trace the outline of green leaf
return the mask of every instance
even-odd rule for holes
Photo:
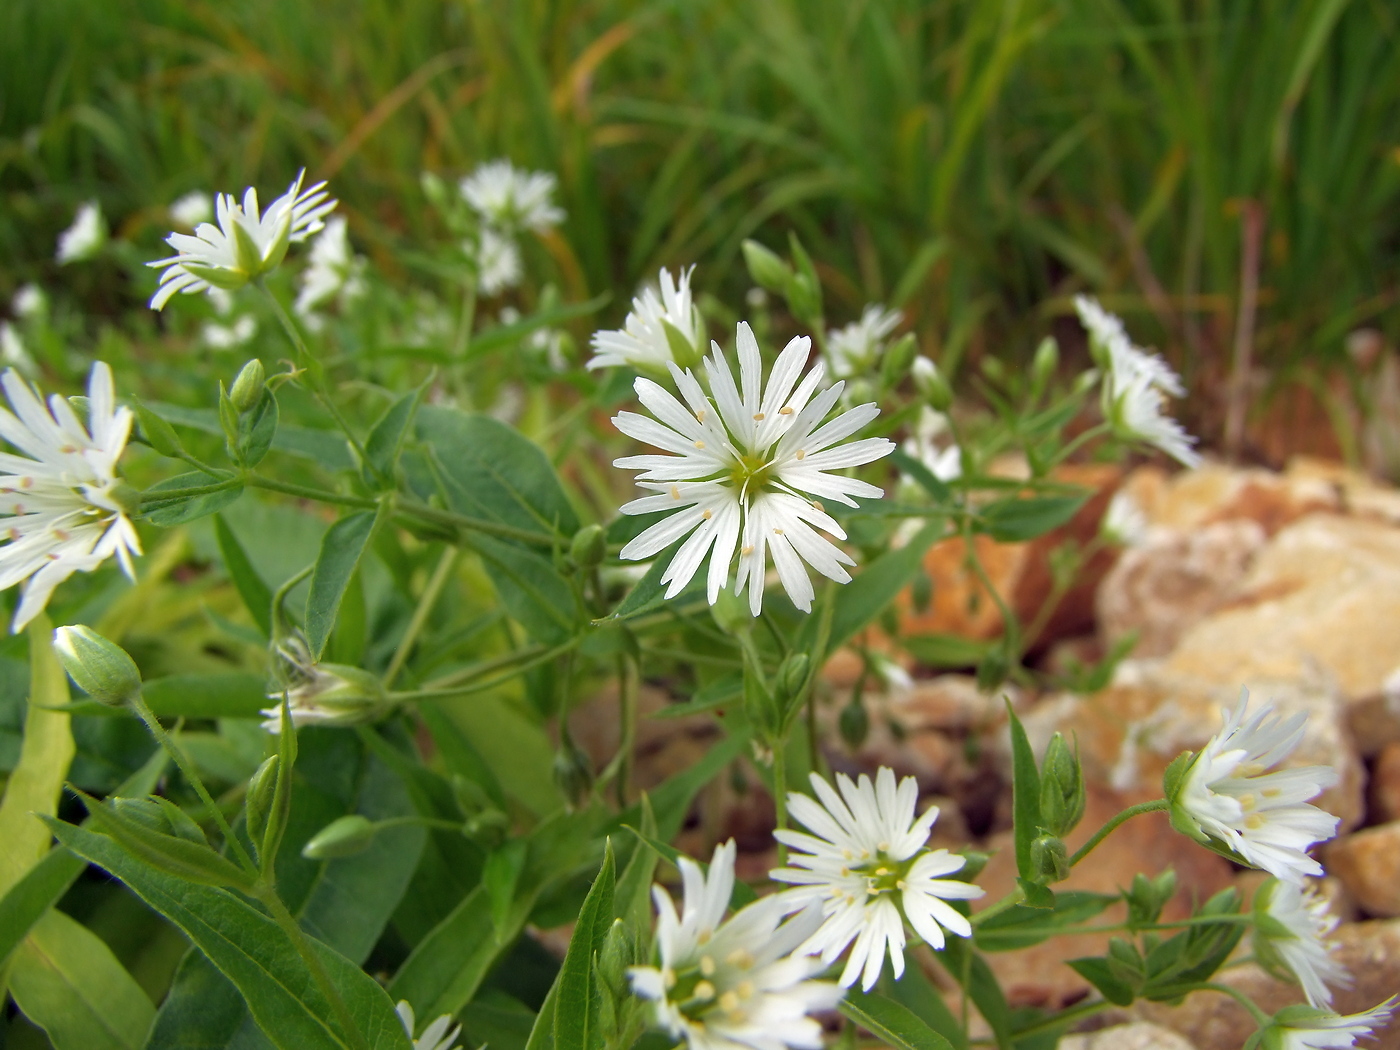
[[[558,644],[570,638],[582,622],[582,615],[572,589],[555,569],[552,561],[528,549],[475,533],[470,540],[471,547],[478,553],[507,611],[532,637],[546,644]]]
[[[1012,1044],[1010,1020],[1011,1009],[996,977],[986,962],[965,939],[950,936],[942,951],[934,953],[935,958],[954,981],[966,988],[968,995],[990,1027],[999,1050],[1010,1050]]]
[[[914,535],[904,547],[881,555],[862,570],[851,583],[837,589],[827,652],[834,651],[860,630],[875,620],[921,568],[924,554],[930,545],[945,534],[943,522],[929,522]],[[811,617],[804,624],[795,648],[800,651],[809,651],[816,640],[818,626],[816,617]]]
[[[269,706],[266,678],[262,675],[245,672],[217,672],[173,675],[152,680],[143,687],[143,697],[153,712],[162,717],[201,719],[232,718],[260,718],[260,709]]]
[[[936,667],[952,668],[976,666],[996,643],[974,640],[951,634],[932,633],[928,634],[906,636],[899,641],[903,648],[921,663]]]
[[[252,889],[253,880],[247,872],[207,846],[157,831],[147,825],[122,815],[108,803],[99,802],[86,795],[81,795],[93,824],[132,857],[164,873],[189,882],[222,887],[231,886],[246,890]],[[62,823],[47,817],[51,830]]]
[[[226,573],[239,593],[246,607],[265,637],[271,637],[271,614],[272,594],[269,587],[257,573],[243,548],[221,515],[216,515],[214,519],[215,533]]]
[[[999,542],[1018,542],[1032,540],[1069,522],[1087,499],[1085,495],[1001,499],[983,506],[978,524],[980,529]]]
[[[426,387],[426,383],[397,399],[374,425],[365,442],[365,451],[368,462],[367,481],[376,488],[384,487],[371,480],[370,474],[377,474],[389,488],[393,487],[394,470],[405,437],[411,425]]]
[[[141,1050],[156,1011],[146,994],[98,936],[59,910],[47,911],[16,953],[9,988],[22,1012],[46,1033],[56,1050]]]
[[[883,994],[911,1011],[932,1029],[950,1042],[955,1050],[968,1050],[968,1038],[960,1019],[953,1013],[940,990],[933,985],[925,971],[920,967],[909,967],[899,979],[894,979],[892,974],[883,975],[878,987]]]
[[[66,849],[50,851],[0,898],[0,969],[13,950],[22,942],[32,928],[62,896],[88,865]]]
[[[425,406],[418,414],[416,430],[419,440],[432,449],[450,508],[461,513],[536,532],[559,535],[565,543],[577,530],[580,524],[555,471],[542,450],[511,427],[488,416],[437,406]]]
[[[52,625],[42,612],[31,621],[27,631],[30,649],[30,694],[19,760],[8,779],[0,807],[0,894],[6,894],[47,852],[52,838],[38,815],[55,815],[59,796],[75,751],[69,714],[54,709],[67,704],[70,698],[67,678],[51,645]]]
[[[334,1020],[334,1014],[291,941],[272,919],[226,890],[187,883],[154,870],[133,859],[108,838],[74,826],[54,822],[54,833],[65,846],[118,877],[149,905],[177,925],[237,987],[263,1032],[282,1050],[340,1050],[348,1044]],[[353,1020],[373,1050],[412,1050],[410,1042],[387,994],[369,975],[337,952],[312,939],[311,947],[345,1002]]]
[[[482,874],[482,883],[487,893],[492,923],[498,942],[502,942],[507,932],[509,913],[526,859],[527,845],[524,840],[516,839],[504,843],[488,856]]]
[[[238,499],[244,491],[242,484],[203,495],[175,498],[160,502],[148,502],[142,507],[146,519],[156,525],[167,528],[186,523],[220,511]],[[227,476],[214,476],[201,471],[194,471],[163,480],[146,490],[146,496],[157,496],[162,492],[212,485],[225,480]]]
[[[279,414],[277,401],[270,388],[264,386],[256,403],[248,410],[240,415],[238,425],[238,440],[235,448],[231,450],[233,459],[242,466],[250,468],[257,466],[265,457],[270,449],[278,426]]]
[[[948,485],[937,477],[924,463],[897,447],[891,454],[890,459],[901,472],[915,480],[934,500],[940,503],[952,503],[952,492]]]
[[[334,431],[306,427],[285,422],[278,427],[270,445],[274,449],[309,460],[331,471],[345,470],[354,465],[344,436]],[[217,411],[212,409],[191,408],[156,402],[147,402],[147,406],[169,421],[207,433],[222,436],[223,430]]]
[[[1038,834],[1041,821],[1039,772],[1025,731],[1008,700],[1007,705],[1013,764],[1013,812],[1016,860],[1020,877],[1030,882],[1037,882],[1031,856],[1031,846]]]
[[[341,601],[372,534],[378,515],[370,510],[351,514],[336,521],[326,532],[312,573],[305,614],[305,633],[312,658],[317,660],[321,658],[332,630]]]
[[[868,1031],[887,1046],[899,1050],[952,1050],[952,1044],[906,1007],[879,994],[866,994],[851,988],[839,1007],[841,1013]]]
[[[1042,909],[1016,906],[975,927],[975,943],[982,951],[1003,951],[1023,949],[1042,942],[1066,927],[1084,922],[1099,914],[1119,898],[1115,896],[1082,891],[1068,891],[1053,895],[1053,910],[1047,911]]]
[[[658,858],[657,852],[643,847],[646,839],[655,839],[659,833],[649,796],[644,794],[641,803],[641,819],[638,833],[642,839],[616,883],[613,914],[634,929],[642,929],[648,925],[650,890]]]
[[[615,860],[610,837],[606,844],[602,867],[584,902],[557,980],[559,991],[555,1004],[554,1037],[555,1050],[594,1050],[594,1043],[599,1040],[596,997],[598,993],[594,986],[594,960],[612,923],[615,885]]]
[[[1067,960],[1068,965],[1093,985],[1110,1002],[1120,1006],[1130,1005],[1134,998],[1132,988],[1113,974],[1106,959],[1099,957],[1089,957],[1077,959]]]

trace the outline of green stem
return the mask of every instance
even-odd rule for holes
[[[311,946],[305,933],[272,887],[267,887],[259,898],[293,943],[331,1007],[353,1050],[370,1050],[363,1033],[358,1029],[345,1002],[330,980],[319,958]]]
[[[1083,846],[1072,855],[1069,861],[1071,868],[1079,863],[1113,831],[1132,817],[1146,813],[1166,810],[1169,804],[1166,799],[1157,799],[1129,807],[1112,818],[1091,837]]]
[[[1013,1032],[1012,1040],[1018,1042],[1027,1037],[1068,1025],[1106,1009],[1114,1005],[1107,1000],[1100,999],[1079,1004]]]
[[[454,339],[453,362],[461,364],[469,349],[474,325],[477,294],[476,278],[472,276],[466,280],[462,309]]]
[[[402,669],[449,576],[458,552],[455,547],[447,547],[421,595],[414,613],[383,677],[384,688],[388,689]]]
[[[774,742],[772,772],[774,789],[773,793],[775,808],[775,830],[787,830],[787,821],[786,738]],[[788,859],[787,845],[778,842],[778,865],[785,867]]]
[[[250,487],[259,488],[305,499],[361,509],[375,509],[378,505],[377,501],[371,498],[340,494],[332,491],[278,480],[263,476],[250,474],[246,478],[246,482]]]
[[[207,790],[197,772],[173,739],[166,731],[139,693],[131,701],[131,705],[160,745],[172,758],[186,779],[194,788],[205,808],[213,817],[230,848],[243,868],[254,875],[258,874],[258,868],[235,835],[226,818]]]
[[[488,690],[513,679],[526,670],[565,654],[574,649],[582,640],[577,637],[548,650],[542,650],[536,647],[514,654],[516,666],[512,667],[508,672],[486,680],[466,681],[459,684],[445,685],[389,694],[390,699],[396,702],[412,702],[448,699]],[[520,658],[524,653],[534,653],[529,659]],[[503,663],[498,666],[510,666]]]
[[[140,498],[142,505],[167,503],[173,500],[201,496],[227,490],[244,485],[247,479],[242,475],[238,475],[210,484],[183,488],[152,491],[148,490],[142,493]]]
[[[1111,425],[1104,423],[1100,423],[1086,430],[1067,443],[1056,455],[1047,466],[1047,471],[1066,461],[1069,457],[1090,441],[1102,435],[1111,431]]]
[[[460,831],[463,826],[461,821],[452,821],[444,819],[416,815],[387,818],[374,822],[373,826],[376,831],[393,827],[408,826],[417,826],[456,831]]]
[[[1021,633],[1019,620],[987,573],[977,552],[972,529],[972,517],[964,513],[960,521],[960,530],[964,542],[965,556],[977,579],[988,593],[1001,614],[1007,641],[1006,647],[1008,652],[1020,653]]]
[[[628,655],[624,653],[618,657],[620,730],[616,795],[619,806],[625,808],[628,804],[633,754],[635,743],[639,689],[638,685],[639,669]]]
[[[986,908],[973,914],[970,919],[970,923],[975,926],[1020,904],[1024,899],[1024,892],[1018,887],[1005,897]]]
[[[1257,1025],[1262,1027],[1270,1023],[1271,1017],[1260,1008],[1243,992],[1227,985],[1211,982],[1195,985],[1196,990],[1210,990],[1229,996],[1241,1004],[1251,1015]]]
[[[205,463],[183,449],[177,449],[176,456],[203,472],[210,474],[212,476],[217,476],[222,472],[217,469]]]

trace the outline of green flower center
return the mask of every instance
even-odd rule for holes
[[[729,473],[729,480],[737,490],[744,491],[751,495],[757,494],[767,488],[775,475],[774,465],[764,456],[749,454],[740,457]]]

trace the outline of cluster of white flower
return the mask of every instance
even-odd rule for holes
[[[311,245],[308,255],[308,265],[301,275],[301,288],[294,305],[294,311],[314,325],[320,316],[314,311],[336,295],[343,305],[362,295],[365,289],[362,273],[365,263],[363,258],[354,254],[349,241],[347,220],[341,215],[330,219]]]
[[[14,616],[13,629],[18,631],[43,610],[56,586],[77,571],[90,572],[115,555],[128,575],[135,577],[131,558],[142,550],[121,494],[122,482],[115,470],[133,424],[130,410],[116,405],[111,371],[104,362],[94,363],[89,377],[86,427],[68,401],[55,395],[45,403],[41,395],[13,370],[5,371],[0,382],[13,411],[0,410],[0,436],[19,453],[0,452],[0,515],[5,529],[0,534],[0,591],[24,583],[22,596]]]
[[[903,444],[903,451],[913,459],[925,466],[936,479],[945,482],[954,481],[962,476],[962,449],[956,444],[942,442],[949,429],[947,415],[925,406],[921,411],[912,434]],[[911,479],[907,479],[910,487],[917,487]]]
[[[516,168],[505,158],[484,163],[459,183],[460,194],[480,220],[475,241],[463,246],[475,261],[479,289],[485,295],[494,296],[519,284],[524,273],[517,238],[521,232],[545,233],[565,219],[564,212],[552,202],[558,181],[552,173],[524,171]]]
[[[698,359],[704,344],[704,323],[690,291],[690,281],[694,267],[680,270],[677,279],[665,268],[660,271],[657,287],[646,286],[632,301],[632,310],[627,314],[622,329],[595,332],[590,342],[595,354],[586,364],[589,369],[618,366],[630,367],[642,372],[665,376],[673,363],[690,363],[685,359]]]
[[[1143,442],[1157,448],[1189,467],[1199,466],[1202,457],[1192,447],[1195,441],[1177,421],[1163,412],[1166,396],[1183,397],[1185,389],[1179,376],[1160,356],[1147,353],[1132,342],[1121,320],[1090,297],[1076,296],[1075,306],[1103,370],[1102,398],[1105,418],[1122,438]]]

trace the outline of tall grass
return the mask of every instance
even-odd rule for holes
[[[1383,0],[775,0],[757,4],[727,0],[460,0],[178,3],[173,0],[13,0],[0,14],[0,292],[24,279],[59,280],[50,260],[53,238],[80,199],[96,194],[129,236],[153,238],[166,222],[159,206],[192,187],[277,186],[302,165],[333,178],[359,241],[388,266],[391,247],[429,234],[432,217],[416,187],[422,169],[456,173],[493,154],[560,172],[569,221],[552,248],[573,293],[629,287],[660,264],[701,262],[700,283],[734,295],[746,287],[737,247],[748,236],[779,243],[795,228],[821,263],[833,318],[875,299],[900,303],[949,366],[969,350],[1017,353],[1082,288],[1105,293],[1207,383],[1224,373],[1237,327],[1241,274],[1241,215],[1256,207],[1264,220],[1255,352],[1279,370],[1338,355],[1348,329],[1378,323],[1395,337],[1400,186],[1400,16]],[[137,301],[140,292],[111,277],[116,303]]]

